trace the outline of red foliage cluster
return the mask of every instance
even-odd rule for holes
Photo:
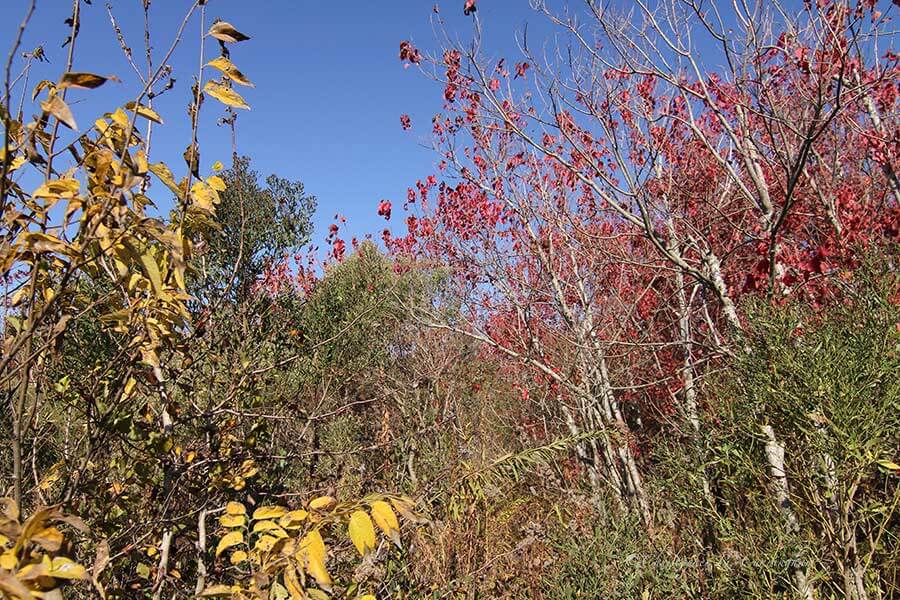
[[[670,73],[662,66],[623,63],[590,80],[578,79],[545,107],[535,105],[532,83],[523,79],[531,65],[519,61],[513,69],[522,89],[503,90],[504,62],[476,71],[489,74],[480,82],[463,75],[461,50],[449,47],[443,54],[445,112],[433,117],[433,132],[443,158],[441,183],[432,178],[408,192],[405,236],[383,236],[392,253],[452,267],[472,330],[486,335],[497,350],[520,367],[514,378],[526,393],[552,381],[563,398],[591,375],[581,356],[610,355],[607,376],[621,401],[643,412],[645,421],[666,423],[691,383],[684,373],[716,358],[742,317],[739,307],[746,296],[760,296],[776,303],[798,295],[816,307],[840,298],[840,279],[857,269],[867,254],[889,249],[900,237],[900,192],[896,177],[900,143],[897,54],[859,54],[851,42],[857,17],[851,8],[824,0],[807,8],[807,18],[837,34],[819,37],[783,34],[754,57],[749,72],[708,73],[700,77]],[[437,203],[427,203],[427,190],[437,187]]]
[[[421,56],[417,48],[416,48],[408,41],[403,41],[400,45],[399,57],[401,61],[403,61],[414,64],[417,64],[421,62]]]

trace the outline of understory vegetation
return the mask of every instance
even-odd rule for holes
[[[409,71],[434,80],[437,116],[423,127],[433,138],[437,167],[432,174],[413,173],[403,208],[383,200],[376,211],[391,226],[376,241],[344,241],[341,222],[331,226],[323,253],[310,249],[317,199],[300,182],[275,175],[238,151],[239,113],[252,99],[252,68],[238,67],[249,38],[210,1],[186,2],[178,31],[145,31],[146,61],[117,26],[119,6],[72,0],[63,65],[20,47],[36,3],[24,0],[2,12],[25,13],[7,60],[0,109],[0,262],[4,276],[3,350],[0,370],[0,598],[321,598],[540,599],[775,598],[881,600],[900,597],[900,223],[898,57],[891,34],[898,3],[869,1],[714,3],[680,0],[628,4],[574,1],[565,11],[534,0],[529,14],[555,28],[554,38],[522,44],[520,57],[490,55],[475,0],[459,1],[471,28],[452,32],[436,9],[434,51],[402,41],[399,59]],[[108,19],[130,74],[112,94],[110,76],[75,70],[83,19]],[[199,148],[200,111],[213,111],[235,141],[231,149]],[[180,75],[170,65],[199,24],[199,73]],[[185,119],[184,160],[157,155],[171,120]],[[160,115],[159,96],[183,93],[188,112]],[[110,112],[85,115],[82,100],[108,94]],[[145,0],[126,10],[156,10]],[[57,69],[51,81],[31,76]],[[403,114],[403,129],[421,127]]]

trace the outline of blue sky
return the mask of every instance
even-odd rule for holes
[[[404,69],[398,59],[399,41],[409,39],[425,51],[439,47],[431,23],[433,2],[426,0],[357,0],[341,2],[322,0],[209,0],[207,21],[219,16],[253,38],[232,46],[232,60],[257,86],[239,89],[253,109],[239,113],[238,152],[252,156],[256,170],[302,181],[319,202],[314,240],[321,241],[335,212],[348,217],[344,238],[371,232],[377,237],[386,224],[375,212],[382,197],[401,205],[407,187],[434,171],[437,160],[429,146],[430,118],[441,109],[441,88],[414,68]],[[98,91],[71,91],[70,105],[83,130],[99,115],[133,99],[137,80],[116,42],[103,0],[84,6],[74,69],[121,77],[122,84],[110,82]],[[199,19],[192,20],[172,62],[177,85],[154,105],[167,124],[154,132],[153,160],[167,160],[179,177],[185,173],[181,154],[191,140],[186,113],[192,79],[197,70]],[[39,0],[21,50],[43,44],[51,64],[37,64],[30,76],[29,89],[41,79],[56,79],[64,67],[66,50],[60,47],[69,30],[64,21],[72,9],[70,0]],[[543,21],[530,11],[525,0],[481,0],[479,7],[487,45],[511,59],[517,56],[514,34],[525,24]],[[222,107],[209,97],[203,108],[200,138],[204,171],[217,159],[230,162],[230,140],[226,130],[216,125]],[[154,0],[150,8],[156,61],[161,60],[190,4],[189,0]],[[113,0],[113,10],[139,65],[143,66],[143,14],[139,0]],[[0,25],[0,50],[4,59],[28,2],[24,0],[4,0],[6,17]],[[441,14],[451,32],[466,40],[471,33],[471,19],[462,15],[463,0],[442,1]],[[398,118],[403,112],[412,115],[413,129],[403,132]],[[389,225],[404,230],[396,214]],[[208,50],[214,56],[219,49],[213,44]]]

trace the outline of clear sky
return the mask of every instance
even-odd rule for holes
[[[407,186],[435,171],[437,160],[429,146],[430,118],[441,109],[442,89],[413,68],[404,69],[398,58],[399,41],[409,39],[424,51],[439,48],[431,23],[434,3],[429,0],[209,0],[207,22],[219,16],[253,38],[232,46],[232,60],[256,85],[255,89],[238,88],[253,109],[239,113],[238,152],[252,156],[256,170],[302,181],[319,202],[314,240],[321,241],[335,212],[348,217],[345,239],[368,232],[378,235],[386,223],[375,214],[381,198],[402,204]],[[74,69],[121,77],[122,83],[109,83],[98,91],[73,91],[68,98],[82,131],[99,115],[132,99],[138,82],[118,45],[103,0],[84,6]],[[190,141],[187,107],[192,79],[197,70],[199,20],[194,18],[172,62],[177,84],[154,105],[167,124],[155,130],[153,158],[167,160],[179,177],[185,173],[181,154]],[[65,66],[66,49],[60,47],[69,32],[64,19],[71,13],[71,0],[37,0],[37,9],[24,39],[22,51],[43,44],[51,64],[38,64],[30,76],[29,88],[42,79],[56,79]],[[479,0],[486,45],[512,59],[517,56],[514,36],[528,20],[530,26],[543,20],[529,10],[527,0]],[[153,0],[150,11],[156,61],[163,57],[190,4],[189,0]],[[230,162],[230,142],[227,132],[215,123],[223,108],[209,97],[203,108],[200,139],[203,172],[217,159]],[[143,67],[143,13],[140,0],[112,0],[112,8],[139,66]],[[0,50],[4,60],[29,0],[2,0],[5,8],[0,28]],[[471,18],[462,15],[463,0],[444,0],[439,6],[448,30],[466,40],[471,34]],[[404,112],[412,116],[413,129],[402,131],[399,118]],[[389,225],[401,232],[404,228],[396,213]],[[217,44],[208,46],[213,58],[218,52]]]

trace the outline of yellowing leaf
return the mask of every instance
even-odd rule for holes
[[[129,377],[123,389],[122,396],[122,400],[128,399],[131,395],[135,387],[137,382],[135,378]]]
[[[217,192],[211,186],[204,182],[198,181],[191,187],[191,197],[195,205],[206,213],[213,214],[216,205],[220,202],[220,198]]]
[[[80,183],[77,179],[69,178],[53,180],[46,181],[31,194],[36,198],[47,198],[51,199],[66,198],[68,199],[73,198],[78,194],[80,187]]]
[[[290,594],[292,600],[304,600],[306,597],[303,587],[300,582],[296,571],[292,565],[287,565],[285,569],[283,577],[285,586]]]
[[[311,588],[306,590],[308,596],[310,600],[330,600],[330,596],[326,593],[320,590],[313,588]]]
[[[11,570],[15,569],[18,563],[18,560],[15,553],[10,549],[1,554],[0,555],[0,568],[11,571]]]
[[[15,156],[11,162],[8,171],[12,172],[19,168],[28,161],[25,156]]]
[[[400,546],[399,533],[399,523],[395,513],[387,502],[379,500],[371,503],[371,511],[372,517],[375,523],[396,545]]]
[[[236,565],[247,560],[248,556],[246,552],[242,550],[238,550],[231,555],[229,560],[232,565]]]
[[[316,510],[323,510],[328,508],[334,505],[336,501],[333,497],[329,496],[324,496],[313,499],[309,503],[309,508]]]
[[[34,581],[41,577],[45,577],[49,575],[50,565],[50,560],[48,556],[44,555],[40,563],[35,563],[27,564],[20,569],[16,574],[16,578],[22,581]]]
[[[123,129],[128,129],[130,121],[126,113],[121,109],[117,109],[112,113],[107,113],[106,116],[111,119],[114,123],[118,125]]]
[[[245,523],[246,519],[245,515],[238,515],[224,514],[220,519],[220,523],[223,527],[230,528],[242,527]]]
[[[46,550],[50,552],[54,552],[60,549],[64,538],[61,532],[56,527],[50,526],[38,532],[32,536],[31,541],[40,545]]]
[[[211,96],[226,105],[237,108],[248,109],[250,108],[242,97],[233,90],[213,81],[209,81],[204,87],[204,90]]]
[[[222,72],[224,76],[238,84],[250,87],[255,87],[233,63],[227,58],[223,57],[219,57],[207,63],[207,65],[215,68]]]
[[[236,502],[228,502],[225,510],[228,515],[246,515],[246,509],[244,505],[240,503]]]
[[[255,533],[271,531],[278,532],[282,534],[277,537],[284,537],[287,535],[285,533],[278,524],[271,520],[261,520],[263,521],[258,521],[254,524],[253,531]]]
[[[318,557],[308,556],[307,559],[306,570],[315,580],[318,586],[327,591],[331,591],[332,579],[328,573],[323,560],[319,560]]]
[[[71,256],[77,254],[73,248],[65,242],[52,236],[38,232],[29,232],[22,235],[22,242],[25,247],[36,253],[54,253]]]
[[[168,166],[161,162],[159,163],[154,163],[149,165],[149,170],[153,173],[180,199],[184,199],[184,192],[175,181],[174,176]]]
[[[76,131],[78,128],[70,108],[59,96],[53,95],[47,100],[41,102],[41,107],[43,111],[52,115],[69,128]]]
[[[90,73],[78,72],[65,72],[60,80],[59,85],[60,88],[67,88],[69,87],[87,89],[94,89],[104,84],[109,78]]]
[[[280,518],[279,523],[282,527],[290,529],[302,526],[302,522],[307,518],[308,514],[306,510],[296,510],[287,513]]]
[[[254,545],[254,549],[260,552],[267,552],[273,548],[278,539],[277,537],[270,535],[264,535],[258,539]]]
[[[56,578],[73,580],[78,579],[84,579],[87,577],[85,568],[77,563],[65,557],[54,557],[52,561],[51,567],[48,574]]]
[[[362,596],[357,600],[376,600],[375,596],[371,594],[366,594]]]
[[[132,111],[149,120],[163,125],[163,121],[158,113],[152,109],[132,101],[125,105],[125,109]]]
[[[300,541],[300,546],[297,552],[297,558],[313,558],[324,564],[326,553],[326,547],[319,531],[315,529],[306,534]]]
[[[217,160],[213,163],[212,167],[213,171],[219,172],[220,171],[225,168],[222,162]]]
[[[253,515],[253,519],[256,520],[272,519],[280,517],[288,512],[285,508],[278,506],[262,506],[254,511]]]
[[[880,460],[876,462],[884,468],[888,470],[896,473],[900,473],[900,465],[897,464],[889,460]]]
[[[163,283],[161,273],[154,257],[147,250],[139,254],[139,260],[145,274],[149,279],[154,290],[157,295],[161,295],[163,292]]]
[[[374,528],[372,521],[367,513],[361,510],[357,510],[351,516],[348,528],[348,532],[352,542],[362,556],[374,549],[376,541]]]
[[[251,38],[238,31],[230,23],[223,21],[219,21],[211,26],[208,33],[213,37],[224,42],[233,43],[249,40]]]
[[[243,542],[243,534],[239,531],[232,531],[225,535],[219,542],[216,549],[216,556],[218,557],[221,553],[230,548]]]
[[[224,192],[226,189],[226,185],[224,181],[221,177],[217,176],[210,176],[205,182],[213,189],[218,192]]]
[[[231,586],[227,585],[214,585],[204,589],[199,595],[202,597],[215,597],[219,596],[224,597],[231,597],[240,592],[241,588],[235,585]]]

